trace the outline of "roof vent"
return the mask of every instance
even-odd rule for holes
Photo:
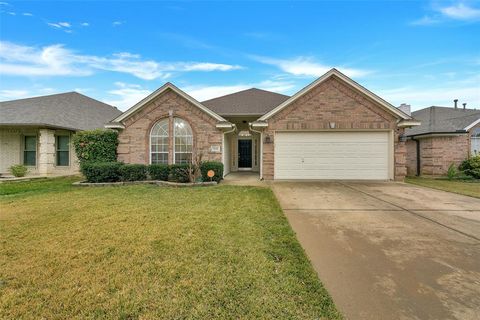
[[[467,103],[463,103],[463,108],[465,111]]]
[[[411,114],[411,105],[410,105],[403,103],[397,108],[399,109],[405,113],[410,116]]]
[[[454,100],[454,108],[457,109],[457,107],[458,99],[454,99],[453,102]]]

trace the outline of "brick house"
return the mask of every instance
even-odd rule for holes
[[[74,174],[79,172],[79,164],[70,138],[76,131],[102,128],[108,121],[122,113],[117,109],[109,105],[75,92],[68,92],[59,94],[0,102],[0,176],[10,176],[9,169],[12,165],[24,164],[28,169],[28,175],[32,176],[37,175],[45,176]]]
[[[421,122],[420,126],[406,130],[407,142],[407,169],[408,175],[444,175],[452,163],[458,166],[461,162],[470,156],[480,155],[480,110],[461,108],[457,108],[456,101],[454,107],[444,107],[434,106],[413,112],[412,116]]]
[[[224,162],[225,173],[247,170],[257,172],[260,179],[339,179],[402,180],[406,174],[406,148],[404,136],[405,129],[419,124],[411,116],[396,108],[335,69],[334,68],[291,97],[257,89],[250,89],[200,103],[169,82],[113,120],[105,127],[119,130],[118,160],[128,163],[163,163],[167,164],[188,162],[195,154],[201,153],[204,159]]]

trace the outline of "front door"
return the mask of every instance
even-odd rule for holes
[[[251,168],[252,166],[252,140],[238,140],[238,167],[241,168]]]

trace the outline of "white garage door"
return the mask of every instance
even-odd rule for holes
[[[275,137],[275,160],[274,164],[275,179],[352,179],[375,180],[389,180],[389,132],[276,132]]]

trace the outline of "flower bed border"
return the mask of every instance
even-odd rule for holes
[[[119,186],[130,185],[149,184],[155,184],[159,186],[178,187],[190,187],[213,186],[219,184],[215,181],[207,182],[181,183],[157,180],[147,180],[145,181],[135,181],[115,182],[91,183],[84,181],[75,182],[72,184],[73,186],[92,187],[96,187]]]

